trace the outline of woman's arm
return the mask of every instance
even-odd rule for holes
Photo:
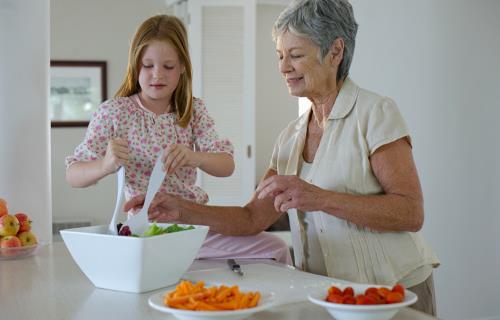
[[[122,139],[111,139],[108,143],[104,158],[92,161],[81,161],[71,164],[66,171],[66,180],[71,187],[87,187],[96,184],[99,180],[108,175],[115,172],[120,166],[128,164],[128,142]]]
[[[253,235],[265,230],[277,220],[283,214],[273,209],[273,199],[259,199],[254,195],[250,202],[243,207],[210,206],[198,204],[166,193],[158,193],[150,205],[149,214],[150,221],[165,222],[174,222],[188,224],[193,224],[208,225],[211,231],[225,235],[237,236]],[[143,205],[144,199],[144,195],[140,195],[129,200],[125,205],[123,210],[128,211],[133,208],[137,209]],[[275,171],[269,170],[264,178],[266,178],[276,174]]]
[[[295,176],[274,176],[262,182],[257,189],[258,198],[274,197],[274,205],[276,209],[283,212],[291,208],[297,208],[303,211],[323,211],[361,226],[380,231],[409,231],[414,232],[420,230],[424,220],[422,191],[413,159],[410,146],[405,137],[379,148],[370,158],[372,169],[382,187],[384,194],[378,195],[352,195],[325,190],[301,180]]]

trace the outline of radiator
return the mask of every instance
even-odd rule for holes
[[[54,221],[52,225],[52,233],[55,235],[59,235],[59,231],[61,230],[74,228],[91,226],[91,221],[83,221],[79,220],[81,221]]]

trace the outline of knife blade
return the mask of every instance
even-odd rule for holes
[[[243,276],[244,274],[241,269],[241,266],[233,259],[229,259],[228,258],[227,263],[232,271],[240,276]]]

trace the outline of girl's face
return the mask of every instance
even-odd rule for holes
[[[170,103],[172,95],[176,88],[179,82],[180,76],[184,69],[184,67],[180,60],[176,50],[169,42],[155,40],[148,45],[145,50],[140,61],[139,82],[141,89],[140,96],[145,104],[151,104],[157,106],[161,104],[168,106]]]
[[[336,70],[333,70],[331,64],[325,61],[321,62],[319,59],[319,47],[309,39],[297,36],[289,32],[285,32],[277,38],[276,49],[279,61],[279,70],[285,79],[291,95],[302,97],[309,97],[320,96],[329,90],[332,84],[335,85],[335,80]]]

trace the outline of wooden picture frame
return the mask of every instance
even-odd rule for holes
[[[84,61],[52,60],[50,63],[50,93],[49,114],[51,121],[51,127],[84,127],[88,126],[92,113],[97,110],[98,106],[107,99],[107,65],[106,61]]]

